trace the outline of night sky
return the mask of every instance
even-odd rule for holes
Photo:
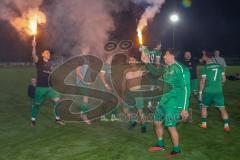
[[[161,13],[156,16],[154,20],[144,32],[145,40],[147,45],[151,45],[152,42],[161,40],[164,48],[168,48],[172,47],[172,35],[173,27],[169,20],[170,13],[177,12],[180,16],[180,21],[174,26],[175,34],[175,48],[181,52],[188,50],[192,51],[195,56],[199,55],[203,49],[211,51],[215,49],[220,49],[222,53],[225,57],[233,56],[240,56],[240,43],[239,39],[240,35],[240,1],[234,0],[192,0],[192,5],[189,7],[184,7],[181,2],[181,0],[166,0],[166,2],[161,10]],[[31,52],[31,40],[27,41],[21,41],[16,31],[8,24],[6,22],[0,21],[0,61],[22,61],[31,60],[30,54]],[[137,5],[132,4],[129,11],[124,11],[117,15],[114,15],[117,29],[114,33],[112,33],[111,39],[130,39],[134,41],[136,40],[136,34],[135,32],[138,18],[140,17],[146,6],[145,4]],[[48,46],[44,43],[40,41],[41,48],[50,47],[54,50],[54,46]],[[47,42],[43,38],[42,41]]]
[[[178,5],[178,9],[182,20],[177,25],[176,29],[177,39],[177,48],[180,48],[182,50],[187,49],[192,50],[196,52],[199,51],[199,53],[202,49],[211,50],[216,49],[220,49],[225,56],[236,54],[240,55],[240,47],[239,43],[240,31],[240,2],[235,0],[193,0],[192,6],[189,8],[184,8]],[[171,6],[168,9],[166,6],[166,14],[170,10]],[[167,34],[163,35],[167,43]]]

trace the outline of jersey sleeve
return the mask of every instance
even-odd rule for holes
[[[190,81],[190,77],[184,67],[180,65],[179,64],[176,70],[178,79],[178,89],[179,91],[177,99],[178,99],[178,108],[180,108],[182,110],[188,110],[189,98],[189,94],[190,96],[189,92],[188,83]]]
[[[143,54],[149,55],[150,54],[150,50],[146,47],[147,48],[144,48],[143,52],[145,53]]]
[[[163,74],[163,68],[159,68],[152,64],[153,63],[149,63],[147,64],[146,65],[146,70],[150,73],[155,76],[162,76]]]

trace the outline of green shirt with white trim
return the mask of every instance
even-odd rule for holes
[[[147,48],[145,48],[143,52],[148,56],[149,56],[150,63],[147,64],[146,68],[152,75],[157,76],[162,76],[162,69],[158,69],[161,67],[157,64],[160,63],[161,59],[162,53],[160,50],[156,49],[150,50]]]
[[[201,73],[201,77],[205,77],[205,84],[203,92],[212,93],[217,93],[222,92],[222,75],[225,75],[224,68],[222,67],[218,64],[212,62],[212,63],[207,64],[202,68]]]
[[[162,98],[163,102],[165,100],[167,101],[172,98],[177,101],[177,107],[180,109],[188,109],[189,100],[190,92],[190,73],[188,68],[181,64],[177,62],[165,68],[165,72],[163,76],[164,82],[167,82],[168,84],[165,85],[169,85],[169,84],[173,87],[172,88],[169,92],[165,93],[164,94]],[[164,85],[164,89],[168,89],[165,87]]]
[[[160,61],[162,54],[162,52],[160,50],[156,49],[150,50],[147,48],[145,48],[143,52],[147,55],[149,56],[150,62],[150,63],[155,64],[156,64],[158,60],[156,59],[159,59]]]

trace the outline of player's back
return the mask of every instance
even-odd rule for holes
[[[219,65],[215,63],[211,63],[207,64],[203,67],[201,75],[206,78],[205,83],[204,92],[213,93],[222,92],[222,76],[224,73],[224,69]]]

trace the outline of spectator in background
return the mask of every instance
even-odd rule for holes
[[[235,81],[236,80],[240,80],[240,74],[238,73],[234,75],[229,75],[225,77],[229,80]]]
[[[214,53],[214,57],[212,57],[212,60],[213,62],[218,64],[225,69],[227,66],[224,58],[222,57],[220,57],[220,51],[219,50],[215,50]]]
[[[198,81],[197,74],[197,64],[199,63],[198,60],[193,59],[192,56],[191,52],[190,51],[186,51],[184,54],[184,57],[182,63],[189,69],[191,78],[191,92],[195,95],[199,94],[198,93],[199,79]]]
[[[35,95],[35,90],[37,81],[36,78],[32,78],[31,80],[31,84],[29,84],[28,89],[28,96],[30,99],[31,104],[33,104],[34,99]]]
[[[191,93],[196,101],[199,103],[199,107],[201,108],[201,105],[198,99],[199,84],[199,80],[197,76],[197,66],[199,63],[200,62],[201,64],[201,58],[200,60],[196,59],[193,58],[191,53],[190,51],[186,51],[184,54],[184,56],[182,62],[189,70],[190,72],[190,81],[191,79],[190,83]]]

